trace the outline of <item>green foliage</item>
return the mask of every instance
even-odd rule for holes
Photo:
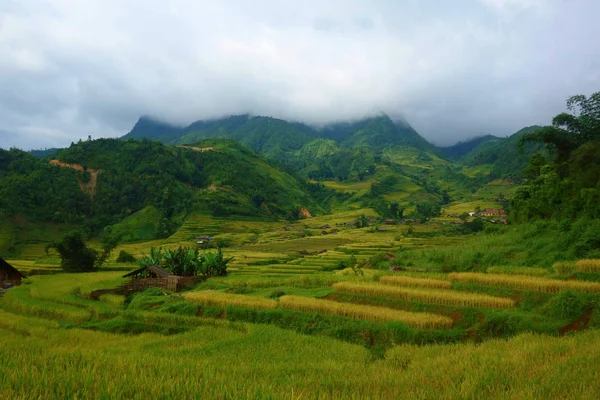
[[[440,216],[441,212],[441,207],[439,204],[424,202],[422,203],[417,203],[416,208],[415,215],[421,218],[427,219]]]
[[[16,149],[6,150],[0,149],[0,216],[11,216],[15,215],[26,216],[28,220],[36,222],[49,221],[60,223],[81,223],[89,213],[90,207],[89,197],[79,188],[77,173],[72,170],[48,164],[47,160],[41,160],[28,153]]]
[[[137,261],[136,257],[130,253],[124,250],[121,250],[116,260],[117,262],[124,263],[136,263]]]
[[[587,302],[585,296],[579,293],[575,293],[570,291],[562,292],[551,298],[544,306],[542,310],[543,313],[557,319],[566,319],[574,321],[580,318],[587,308]]]
[[[476,146],[473,150],[461,157],[460,161],[469,167],[484,166],[490,166],[490,172],[487,178],[488,180],[502,178],[512,179],[518,181],[522,179],[524,170],[532,154],[542,150],[542,145],[535,143],[531,143],[524,145],[521,144],[521,138],[530,133],[538,130],[541,126],[530,126],[522,129],[507,138],[497,138],[484,141]]]
[[[552,124],[522,137],[522,142],[537,142],[545,144],[551,149],[554,155],[553,164],[547,164],[543,158],[535,156],[531,159],[525,173],[528,178],[528,185],[518,192],[512,203],[512,216],[515,221],[529,221],[537,219],[552,218],[563,220],[585,217],[593,219],[600,218],[600,91],[588,97],[580,95],[571,97],[567,102],[567,108],[573,114],[561,113],[553,119]],[[576,251],[578,256],[583,256],[590,251],[600,247],[600,231],[587,230],[587,236]],[[560,228],[568,229],[568,223]]]
[[[227,275],[227,264],[233,261],[234,257],[224,257],[222,250],[219,246],[217,252],[201,252],[196,248],[180,247],[174,250],[163,248],[151,248],[150,253],[139,260],[140,266],[157,265],[166,269],[175,275],[182,276],[202,276],[206,278],[214,276],[223,276]]]

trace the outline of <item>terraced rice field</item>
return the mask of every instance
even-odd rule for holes
[[[449,328],[452,324],[452,319],[447,317],[430,313],[420,313],[410,312],[382,307],[377,307],[329,301],[297,296],[284,296],[279,299],[279,304],[281,308],[306,312],[310,312],[325,313],[345,317],[377,321],[400,321],[417,328]]]
[[[384,296],[407,301],[415,301],[435,304],[467,307],[508,308],[512,308],[516,305],[512,299],[505,298],[473,293],[449,291],[447,290],[429,290],[400,287],[396,287],[374,283],[357,283],[341,282],[333,285],[334,290],[346,293],[350,293],[368,296]]]
[[[561,291],[570,290],[580,291],[588,293],[596,293],[600,292],[600,283],[594,282],[570,281],[537,277],[504,275],[473,273],[450,273],[449,278],[454,281],[485,284],[488,285],[514,288],[524,290],[531,290],[552,293],[557,293]]]

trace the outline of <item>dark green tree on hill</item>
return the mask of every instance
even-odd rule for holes
[[[77,231],[72,231],[63,236],[60,241],[51,243],[46,246],[47,253],[52,249],[57,251],[61,259],[61,268],[66,272],[89,272],[94,271],[101,267],[107,260],[118,243],[118,238],[112,238],[106,239],[101,252],[88,247],[83,238],[81,232]]]

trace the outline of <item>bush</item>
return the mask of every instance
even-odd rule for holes
[[[121,250],[116,260],[117,262],[124,263],[136,263],[137,259],[130,253],[126,251],[122,250]]]
[[[583,314],[586,307],[586,303],[582,295],[574,293],[570,291],[566,291],[554,296],[547,302],[543,308],[543,313],[551,317],[559,319],[578,320]]]

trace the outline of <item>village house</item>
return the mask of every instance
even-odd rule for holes
[[[0,288],[5,288],[15,286],[20,286],[22,279],[26,277],[15,268],[7,262],[4,259],[0,258]]]

